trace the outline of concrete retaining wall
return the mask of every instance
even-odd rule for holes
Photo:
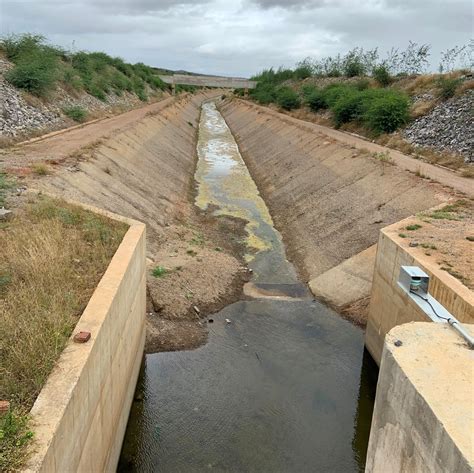
[[[405,226],[402,221],[381,230],[378,243],[371,295],[371,299],[365,339],[366,346],[376,362],[380,365],[385,335],[395,326],[414,321],[430,321],[428,317],[397,284],[401,265],[416,265],[423,269],[430,277],[430,293],[450,312],[461,322],[474,323],[474,294],[458,280],[443,270],[425,255],[421,249],[409,247],[406,240],[398,236],[400,227]]]
[[[34,451],[25,470],[45,473],[78,471],[85,472],[115,472],[143,353],[145,334],[145,304],[146,300],[145,271],[145,224],[116,216],[120,220],[130,223],[130,227],[82,315],[74,332],[91,331],[91,339],[82,345],[69,341],[56,366],[38,397],[31,411],[32,427],[35,433]]]
[[[474,354],[451,327],[444,324],[428,323],[411,323],[393,328],[386,337],[378,383],[366,465],[366,473],[454,472],[467,473],[474,470],[474,412],[472,408],[474,387],[473,370]],[[466,327],[474,334],[474,325]]]

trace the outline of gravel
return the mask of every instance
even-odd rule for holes
[[[409,126],[404,131],[404,135],[407,140],[415,145],[432,147],[441,151],[447,151],[461,154],[465,159],[466,164],[474,162],[474,122],[473,118],[474,106],[474,91],[469,91],[463,95],[441,103],[434,108],[430,113],[417,119]]]

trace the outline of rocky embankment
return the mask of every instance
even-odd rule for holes
[[[467,163],[474,163],[474,122],[473,118],[474,102],[474,92],[472,90],[461,96],[451,99],[438,105],[429,113],[417,119],[405,129],[403,133],[405,138],[410,142],[415,145],[432,147],[439,150],[452,152],[461,154]]]
[[[143,104],[135,94],[125,92],[120,96],[113,93],[108,94],[104,102],[85,92],[69,91],[59,86],[52,96],[45,99],[41,99],[20,91],[8,83],[4,78],[4,73],[11,68],[12,64],[8,61],[0,59],[0,140],[13,141],[77,124],[62,112],[66,107],[78,106],[87,111],[89,119],[104,116],[109,112],[126,110]],[[151,89],[146,92],[151,95]]]

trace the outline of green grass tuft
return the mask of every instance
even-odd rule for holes
[[[77,122],[81,123],[85,121],[87,117],[87,110],[79,106],[70,106],[72,107],[67,107],[63,108],[63,113],[70,118]]]
[[[162,266],[156,266],[152,271],[152,275],[156,278],[160,278],[166,275],[167,273],[167,269]]]

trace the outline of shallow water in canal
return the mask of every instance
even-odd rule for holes
[[[235,140],[213,102],[203,104],[199,134],[196,179],[199,188],[196,204],[205,210],[211,204],[216,213],[241,217],[247,220],[248,265],[253,269],[251,300],[244,300],[228,306],[213,317],[215,323],[209,324],[209,339],[207,344],[195,350],[147,355],[141,370],[136,399],[133,403],[118,471],[163,472],[352,472],[363,471],[375,391],[377,371],[376,366],[364,350],[363,332],[320,303],[313,301],[304,284],[298,281],[294,268],[286,259],[280,235],[274,228],[269,212],[239,153]]]

